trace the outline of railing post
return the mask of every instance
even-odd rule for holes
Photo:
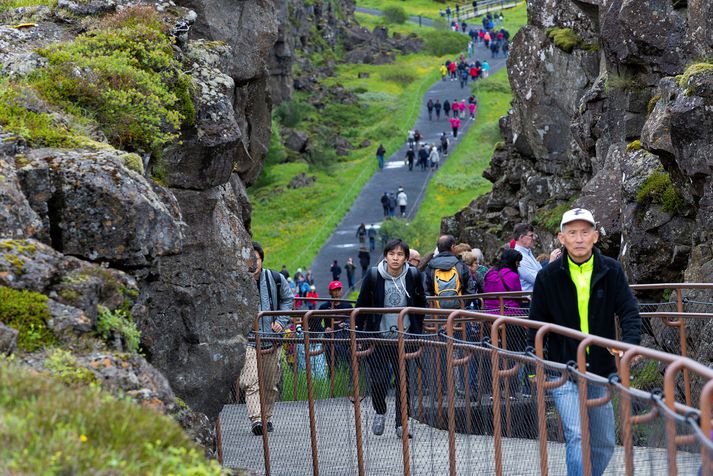
[[[491,335],[491,344],[497,348],[492,351],[491,360],[492,372],[493,417],[493,425],[495,472],[496,476],[502,476],[502,460],[501,437],[501,428],[502,422],[501,414],[500,387],[499,356],[497,351],[499,339],[500,325],[504,318],[499,318],[492,324]]]
[[[410,476],[409,428],[408,395],[405,348],[404,333],[404,317],[409,308],[404,308],[399,313],[397,322],[398,334],[398,351],[399,373],[400,398],[402,433],[403,472],[404,476]]]
[[[359,313],[359,309],[354,309],[350,314],[350,330],[352,370],[352,377],[354,392],[354,407],[355,423],[356,443],[357,459],[359,476],[365,476],[365,468],[363,456],[363,438],[361,428],[360,388],[359,367],[357,352],[356,325],[356,317]]]
[[[547,430],[546,423],[545,384],[545,377],[544,366],[542,362],[544,358],[544,337],[549,329],[549,325],[545,325],[537,331],[535,338],[535,353],[538,358],[536,365],[537,406],[538,416],[539,449],[540,453],[540,470],[541,476],[548,476]]]
[[[587,404],[588,396],[588,381],[578,376],[577,381],[579,397],[579,405],[581,436],[582,456],[583,472],[584,476],[591,476],[592,467],[591,464],[591,457],[590,440],[588,406]],[[586,351],[587,347],[592,341],[591,336],[581,341],[578,346],[577,357],[578,372],[587,374],[586,357]]]
[[[302,320],[305,361],[308,404],[310,434],[313,472],[313,476],[319,476],[319,470],[318,455],[315,416],[313,389],[313,385],[311,371],[311,357],[309,341],[309,320],[313,312],[311,309],[304,315]]]
[[[267,425],[267,420],[265,412],[266,403],[265,398],[262,363],[262,351],[260,323],[263,313],[259,312],[255,322],[255,342],[256,364],[258,382],[260,409],[262,429],[262,436],[265,471],[265,475],[268,476],[271,474]]]
[[[451,476],[456,476],[456,455],[455,432],[455,387],[453,367],[454,357],[453,324],[453,318],[458,315],[461,311],[454,311],[447,317],[446,326],[446,333],[447,337],[446,348],[446,362],[448,402],[448,434],[449,456],[449,472]]]
[[[675,412],[675,377],[677,373],[684,365],[683,358],[670,364],[666,369],[664,375],[664,393],[665,403],[672,412]],[[677,449],[676,436],[677,432],[676,427],[676,421],[669,416],[665,420],[667,445],[668,467],[668,472],[669,476],[677,476],[677,466],[676,455]]]

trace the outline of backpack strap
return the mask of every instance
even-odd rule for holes
[[[281,288],[282,284],[281,280],[281,276],[276,270],[268,269],[275,283],[276,287],[278,302],[278,306],[281,293]],[[270,279],[266,276],[265,278],[267,287],[269,300],[270,310],[280,310],[276,308],[274,300],[270,283]]]

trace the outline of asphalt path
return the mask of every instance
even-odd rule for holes
[[[356,288],[362,275],[358,260],[359,244],[356,235],[356,230],[361,223],[379,228],[384,218],[380,197],[387,191],[396,193],[399,186],[403,187],[408,197],[406,217],[410,221],[416,214],[429,183],[436,170],[421,171],[415,165],[411,172],[405,164],[405,155],[408,145],[405,136],[403,144],[397,151],[387,150],[385,165],[383,170],[377,170],[363,188],[353,204],[329,238],[325,242],[311,266],[319,297],[329,297],[327,287],[332,278],[330,267],[333,261],[337,260],[342,270],[340,281],[347,287],[347,277],[344,268],[347,258],[351,257],[357,267],[355,274]],[[457,138],[453,138],[450,125],[442,113],[440,121],[429,119],[426,104],[429,98],[449,101],[467,99],[471,93],[470,84],[462,89],[459,81],[438,81],[431,86],[422,100],[418,118],[412,128],[421,132],[423,142],[438,144],[441,133],[446,132],[450,140],[449,153],[456,149],[461,139],[474,121],[462,118],[462,125]],[[472,61],[488,59],[491,75],[505,66],[506,60],[502,55],[492,60],[490,51],[481,43],[476,47]],[[370,266],[374,266],[382,257],[381,244],[377,237],[376,249],[371,252]],[[372,141],[373,157],[376,162],[375,152],[382,138],[374,137]],[[356,11],[378,15],[381,11],[357,7]],[[422,18],[422,23],[426,29],[433,23],[430,19]],[[449,158],[441,156],[441,165]],[[419,17],[411,17],[417,24]],[[430,250],[419,250],[423,255]],[[434,64],[433,68],[439,68],[440,64]]]

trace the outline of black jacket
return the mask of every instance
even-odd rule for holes
[[[619,317],[622,330],[622,341],[631,344],[639,344],[641,322],[638,303],[632,294],[622,267],[616,260],[603,255],[595,247],[593,251],[594,266],[592,274],[588,317],[590,334],[616,340],[615,315]],[[580,331],[580,325],[576,288],[571,279],[565,253],[562,257],[552,262],[538,273],[535,281],[529,315],[530,320],[552,323]],[[578,341],[551,332],[547,338],[547,359],[561,363],[576,361]],[[614,357],[606,348],[591,346],[587,357],[588,371],[606,377],[615,372],[616,368]],[[535,330],[530,330],[527,344],[534,347]]]
[[[461,295],[473,293],[474,291],[475,282],[471,283],[471,276],[469,271],[465,264],[456,256],[449,252],[439,252],[439,254],[431,259],[428,264],[425,274],[424,285],[426,294],[430,296],[435,295],[434,282],[435,269],[449,270],[455,266],[459,274],[461,286]]]
[[[355,307],[384,308],[384,291],[385,281],[378,271],[373,274],[373,267],[362,281],[362,286]],[[421,273],[416,268],[410,267],[404,278],[406,289],[409,295],[407,302],[407,307],[420,307],[425,308],[427,304],[425,295],[423,290]],[[358,314],[356,321],[357,330],[370,331],[378,331],[382,314],[373,315],[369,314]],[[410,315],[410,328],[408,332],[414,334],[423,334],[423,314]],[[375,273],[377,279],[371,279]]]

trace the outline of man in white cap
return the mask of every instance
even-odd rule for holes
[[[599,237],[593,214],[586,209],[576,208],[563,213],[558,239],[567,252],[538,273],[535,281],[529,318],[533,320],[552,323],[590,334],[616,340],[616,334],[614,314],[618,316],[621,327],[621,340],[630,344],[639,344],[641,321],[638,304],[631,292],[622,267],[616,260],[605,256],[594,246]],[[552,394],[563,425],[566,443],[567,475],[583,475],[583,466],[578,387],[572,378],[563,385],[553,389]],[[613,453],[615,443],[613,406],[609,403],[588,409],[592,476],[599,476],[604,472]],[[550,332],[547,343],[548,359],[562,363],[577,360],[578,341]],[[612,350],[593,345],[587,351],[588,372],[607,377],[617,370]],[[606,396],[606,386],[587,384],[588,399]],[[534,346],[535,330],[530,330],[527,345]]]

